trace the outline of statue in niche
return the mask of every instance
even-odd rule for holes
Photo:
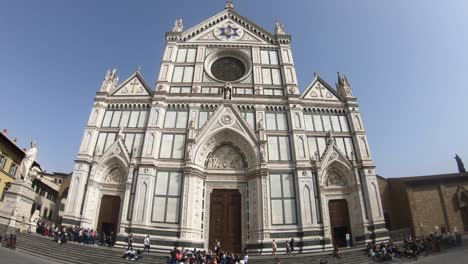
[[[333,135],[331,130],[329,130],[327,134],[327,145],[329,145],[333,143],[334,142]]]
[[[261,118],[258,123],[258,128],[262,130],[263,128],[264,130],[264,127],[263,118]]]
[[[175,32],[182,32],[183,30],[183,20],[180,18],[176,20],[173,27],[172,31]]]
[[[462,173],[466,172],[464,165],[461,158],[457,155],[459,154],[456,154],[455,157],[454,157],[457,163],[458,169],[460,173]]]
[[[329,175],[326,181],[326,186],[335,186],[342,187],[346,186],[346,182],[345,181],[341,176],[336,173],[332,172],[334,173],[329,174]]]
[[[226,84],[225,82],[224,89],[224,98],[225,100],[229,100],[231,99],[232,89],[232,84],[228,82]]]

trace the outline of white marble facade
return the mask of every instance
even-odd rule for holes
[[[120,196],[119,215],[115,222],[120,240],[129,232],[136,234],[137,240],[150,233],[155,249],[166,250],[176,245],[190,247],[207,248],[210,226],[210,194],[213,189],[238,189],[241,195],[241,227],[242,247],[254,252],[268,252],[272,239],[283,240],[295,237],[304,251],[311,251],[330,247],[333,240],[329,218],[328,201],[335,199],[346,199],[349,210],[351,232],[354,243],[364,243],[373,230],[378,237],[385,237],[386,233],[375,169],[358,105],[346,77],[339,75],[335,90],[316,74],[301,94],[298,86],[291,46],[291,36],[285,33],[283,25],[278,23],[274,35],[236,12],[230,4],[223,11],[184,32],[182,20],[178,19],[172,32],[166,33],[166,44],[154,90],[149,86],[138,71],[120,83],[115,69],[108,72],[95,100],[76,161],[64,218],[64,224],[97,228],[102,196],[107,195]]]

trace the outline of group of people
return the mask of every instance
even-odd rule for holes
[[[366,249],[367,250],[369,257],[370,257],[375,260],[383,261],[387,261],[391,260],[395,258],[400,258],[401,256],[401,252],[398,246],[390,239],[387,243],[383,242],[379,244],[376,243],[374,239],[372,242],[367,242]]]
[[[104,232],[99,233],[98,231],[91,229],[85,228],[78,226],[64,227],[66,226],[55,226],[52,222],[52,224],[45,222],[38,222],[36,230],[36,233],[44,236],[53,237],[57,243],[73,242],[82,244],[86,244],[96,246],[106,246],[110,247],[114,246],[115,242],[115,236],[114,232],[107,234]]]
[[[148,235],[144,238],[143,242],[144,246],[144,250],[142,251],[139,249],[135,249],[133,246],[135,240],[134,239],[133,234],[130,233],[127,238],[127,248],[122,257],[123,258],[134,261],[139,259],[143,257],[142,255],[146,253],[148,256],[150,252],[150,239]]]
[[[411,236],[404,240],[402,244],[396,245],[391,239],[386,243],[382,241],[379,245],[374,241],[367,243],[366,247],[369,257],[376,260],[383,261],[389,261],[398,258],[409,258],[418,259],[419,256],[426,256],[434,252],[439,252],[441,249],[441,243],[451,246],[461,243],[461,236],[457,241],[457,237],[449,233],[445,233],[438,236],[431,234],[430,236],[419,239],[415,239]]]
[[[248,258],[249,259],[247,252],[240,254],[236,254],[232,252],[226,252],[222,249],[220,241],[216,240],[214,245],[213,250],[197,250],[196,248],[192,250],[188,249],[175,247],[170,253],[169,264],[249,264]]]

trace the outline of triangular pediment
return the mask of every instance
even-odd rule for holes
[[[260,44],[270,45],[276,43],[276,39],[274,35],[269,32],[248,19],[238,14],[235,10],[229,9],[230,10],[225,10],[211,17],[191,28],[183,32],[180,39],[184,42],[210,42],[217,41],[222,42]]]
[[[119,137],[107,150],[100,158],[98,162],[99,164],[103,164],[107,161],[112,158],[116,158],[120,160],[123,164],[124,165],[128,165],[130,161],[130,155],[128,150],[125,145],[123,140]]]
[[[327,83],[321,78],[317,75],[309,85],[306,90],[305,90],[301,96],[302,99],[318,100],[335,101],[341,101],[341,100],[338,94],[335,89],[334,89]]]
[[[352,165],[344,153],[342,153],[340,149],[336,145],[334,140],[328,137],[327,142],[327,146],[324,152],[321,156],[320,160],[322,164],[322,168],[326,168],[327,167],[334,162],[337,161],[339,162],[349,169],[353,167]]]
[[[247,135],[254,142],[258,141],[257,140],[256,134],[250,126],[242,116],[238,109],[229,103],[228,105],[223,105],[217,109],[217,110],[213,115],[201,129],[197,135],[197,139],[203,138],[207,135],[212,133],[216,130],[221,129],[227,127],[238,131],[241,135]]]
[[[152,92],[148,85],[145,81],[141,75],[139,71],[137,71],[128,78],[114,89],[114,90],[110,92],[111,96],[151,96]]]
[[[189,151],[190,159],[201,168],[208,167],[212,169],[217,167],[210,163],[216,161],[210,159],[210,154],[218,147],[226,144],[230,144],[239,150],[245,158],[246,163],[241,166],[230,166],[239,169],[245,165],[247,168],[251,169],[259,164],[259,159],[258,140],[254,132],[241,115],[237,108],[230,104],[225,104],[220,107],[200,130],[195,139],[195,143],[193,147],[193,151]]]

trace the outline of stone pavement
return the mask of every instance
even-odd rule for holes
[[[461,248],[456,248],[448,250],[447,251],[440,254],[431,255],[420,259],[413,263],[424,264],[437,264],[441,263],[448,264],[464,264],[468,263],[468,247],[459,247]]]
[[[27,264],[31,263],[38,264],[59,264],[59,263],[51,261],[50,259],[41,259],[40,257],[32,256],[26,253],[14,250],[11,250],[0,246],[0,257],[1,263],[16,264]]]

